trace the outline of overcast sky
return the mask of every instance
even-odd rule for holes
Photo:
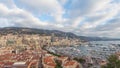
[[[120,0],[0,0],[0,27],[12,27],[10,26],[19,27],[24,27],[48,29],[61,30],[61,31],[72,32],[78,35],[91,36],[109,37],[113,37],[120,38]]]

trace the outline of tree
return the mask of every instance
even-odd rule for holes
[[[81,58],[75,58],[73,59],[79,62],[79,63],[83,63],[83,64],[87,61],[85,59]]]
[[[107,58],[108,63],[104,66],[100,67],[103,68],[120,68],[120,61],[116,55],[112,55]]]
[[[62,62],[56,59],[55,61],[56,63],[56,67],[54,68],[64,68],[62,66]]]

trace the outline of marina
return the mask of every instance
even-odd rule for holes
[[[47,48],[48,50],[54,53],[58,54],[62,54],[73,57],[80,57],[87,56],[95,58],[97,58],[105,60],[108,56],[113,54],[117,52],[120,52],[120,41],[91,41],[93,42],[89,42],[88,44],[76,46],[66,46],[60,47],[62,46],[58,47],[60,46],[54,46]]]

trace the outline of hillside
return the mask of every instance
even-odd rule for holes
[[[99,37],[90,37],[82,36],[78,36],[73,33],[69,32],[65,32],[56,30],[50,30],[40,29],[30,28],[16,27],[6,27],[4,28],[0,28],[0,34],[4,35],[7,34],[11,33],[14,34],[35,34],[46,35],[50,35],[48,36],[52,35],[53,32],[55,36],[62,37],[66,37],[66,36],[70,38],[77,38],[82,40],[91,41],[111,41],[120,40],[120,39],[113,38]]]
[[[7,27],[3,28],[0,28],[0,34],[10,34],[8,33],[16,34],[35,34],[46,35],[50,36],[48,35],[52,35],[53,32],[55,36],[65,37],[68,36],[70,38],[78,38],[78,36],[70,32],[64,32],[56,30],[49,30],[41,29],[29,28],[15,27]]]

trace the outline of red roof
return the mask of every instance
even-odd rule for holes
[[[4,64],[4,62],[0,62],[0,65]]]
[[[71,66],[75,64],[75,62],[73,61],[69,61],[65,63],[64,66]]]
[[[56,66],[56,65],[52,56],[49,56],[44,58],[44,63],[50,66]]]
[[[33,66],[37,64],[37,62],[33,62],[31,66]]]
[[[15,63],[13,62],[5,62],[4,65],[13,65]]]

